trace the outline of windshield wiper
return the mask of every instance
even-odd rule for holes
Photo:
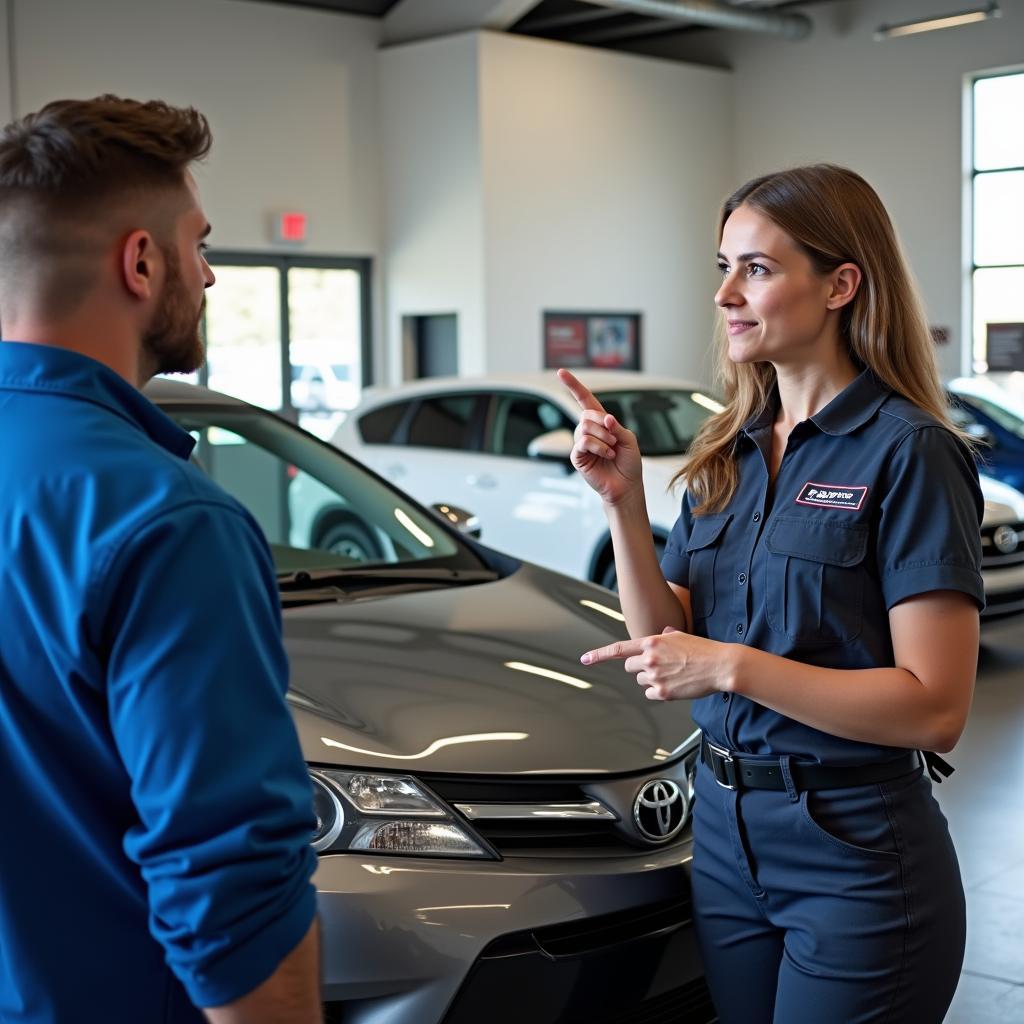
[[[424,584],[428,585],[445,584],[460,585],[493,581],[499,579],[499,574],[490,570],[436,568],[365,568],[354,567],[310,570],[303,569],[277,575],[279,589],[286,592],[321,588],[333,586],[341,590],[370,586],[377,584],[387,586]]]

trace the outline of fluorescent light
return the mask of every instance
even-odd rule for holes
[[[883,25],[876,30],[874,39],[881,40],[910,35],[974,23],[1001,16],[1001,10],[994,0],[982,8],[893,25]]]

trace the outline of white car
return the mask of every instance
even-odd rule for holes
[[[367,389],[361,402],[334,435],[331,441],[428,505],[460,505],[478,517],[483,542],[517,556],[614,589],[615,575],[610,539],[600,500],[573,470],[568,460],[578,408],[551,371],[544,373],[467,378],[432,378],[389,389]],[[669,488],[686,448],[705,417],[722,406],[697,383],[620,371],[592,370],[579,374],[604,405],[637,435],[644,458],[644,484],[655,543],[660,550],[679,512],[682,490]],[[1024,611],[1024,494],[982,473],[981,484],[986,504],[982,530],[983,574],[988,602],[985,619]],[[302,530],[332,531],[320,544],[353,557],[380,557],[375,549],[362,554],[359,527],[341,509],[322,509],[315,515],[319,524],[302,522]]]
[[[572,576],[614,587],[615,575],[610,536],[600,500],[568,462],[579,407],[550,372],[469,379],[431,378],[387,390],[371,388],[330,440],[426,505],[455,504],[471,510],[479,519],[483,543]],[[643,457],[644,483],[653,536],[660,551],[680,511],[681,490],[669,487],[681,464],[681,457],[706,416],[723,407],[697,382],[620,371],[592,370],[578,373],[607,409],[637,435]]]
[[[1024,611],[1024,494],[1004,483],[982,474],[980,480],[985,502],[985,509],[982,527],[982,569],[987,605],[982,617],[986,619],[1001,617]]]

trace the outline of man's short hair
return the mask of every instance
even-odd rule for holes
[[[107,95],[87,100],[59,100],[7,125],[0,133],[0,300],[5,304],[31,276],[31,289],[52,314],[74,308],[97,275],[103,243],[116,231],[126,209],[140,208],[157,214],[162,200],[185,192],[185,174],[190,164],[208,154],[212,139],[207,119],[192,107],[178,108],[161,101],[144,102]]]

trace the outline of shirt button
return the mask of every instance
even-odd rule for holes
[[[736,633],[741,635],[743,633],[744,629],[743,624],[737,624],[736,627]]]
[[[728,702],[730,699],[730,694],[726,693],[722,693],[722,698],[723,702]]]
[[[741,585],[745,583],[747,577],[744,572],[740,572],[738,576],[738,583]]]
[[[759,511],[758,511],[753,514],[753,521],[756,523],[760,521],[761,515]]]

